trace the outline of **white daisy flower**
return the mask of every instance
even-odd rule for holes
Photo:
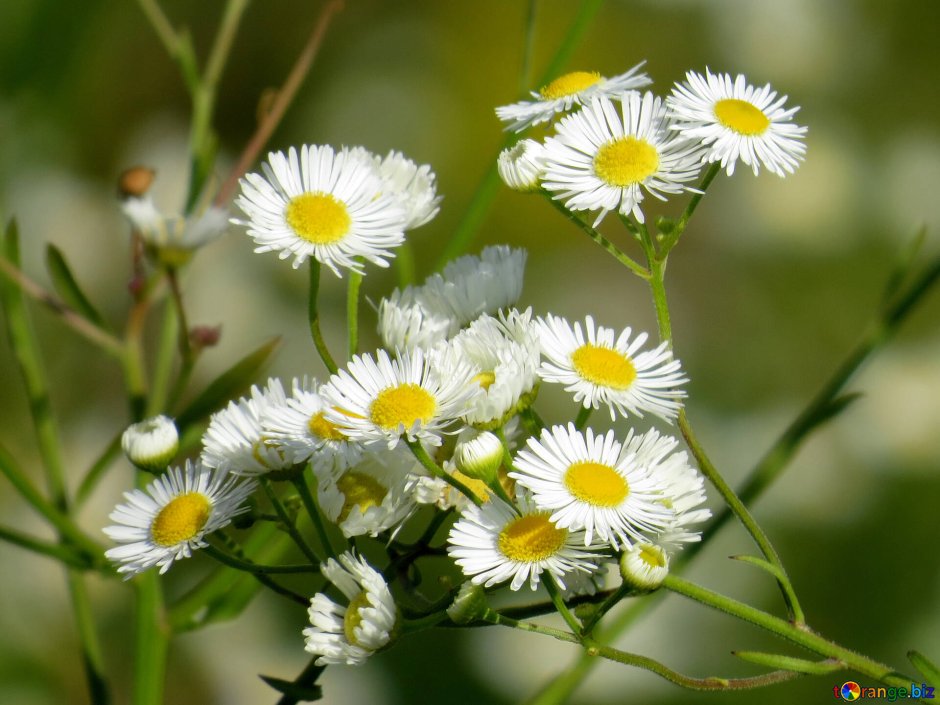
[[[170,266],[180,266],[188,262],[195,250],[222,236],[229,226],[229,213],[225,208],[210,207],[197,214],[186,216],[178,214],[165,214],[159,211],[149,195],[139,196],[131,196],[124,199],[121,204],[121,209],[152,254],[161,262]]]
[[[656,543],[669,548],[681,548],[682,544],[700,541],[700,530],[689,529],[690,525],[702,523],[711,516],[710,510],[702,506],[707,499],[702,475],[690,465],[687,453],[683,451],[678,453],[673,452],[678,445],[678,440],[670,436],[661,435],[655,428],[638,435],[632,428],[624,442],[624,452],[634,453],[638,464],[643,465],[662,486],[661,504],[674,512],[670,522],[656,538]]]
[[[543,158],[545,151],[545,146],[534,140],[526,139],[520,141],[513,146],[501,151],[497,161],[498,172],[503,182],[511,189],[522,192],[538,191],[544,170]]]
[[[479,428],[490,429],[502,426],[509,417],[515,414],[521,403],[526,406],[531,402],[538,379],[537,372],[539,361],[538,331],[530,319],[530,311],[523,315],[514,310],[510,329],[501,321],[486,314],[481,315],[471,325],[435,351],[443,374],[447,377],[450,369],[468,363],[472,365],[475,373],[473,379],[482,389],[463,418],[466,422]]]
[[[115,524],[104,529],[105,535],[122,545],[107,550],[104,556],[118,565],[117,572],[132,576],[154,566],[159,566],[161,574],[166,572],[176,560],[190,557],[193,551],[206,546],[203,537],[229,524],[232,518],[248,510],[240,506],[256,487],[254,480],[240,481],[234,476],[187,461],[183,468],[172,468],[146,486],[146,491],[136,490],[124,493],[126,503],[118,505],[108,517]]]
[[[298,464],[310,461],[315,468],[325,467],[329,469],[336,467],[341,470],[357,462],[363,453],[360,444],[352,441],[334,424],[326,418],[326,406],[318,392],[317,381],[305,377],[293,380],[291,397],[286,399],[284,405],[267,407],[263,413],[262,426],[264,437],[274,442],[283,454],[286,461],[292,464]]]
[[[597,553],[602,547],[585,540],[583,532],[573,531],[561,527],[551,520],[548,511],[539,509],[524,495],[516,495],[521,515],[500,499],[494,499],[480,507],[469,505],[451,529],[448,538],[448,553],[473,583],[487,587],[510,580],[510,589],[519,590],[527,581],[532,590],[536,590],[542,573],[547,571],[564,590],[566,575],[577,572],[594,573],[603,557]]]
[[[648,337],[646,333],[640,333],[631,341],[632,330],[628,326],[617,337],[613,329],[595,325],[591,315],[585,318],[586,336],[578,321],[573,327],[563,318],[550,315],[540,321],[542,351],[545,358],[539,370],[540,377],[546,382],[563,384],[585,408],[598,408],[600,404],[608,405],[613,420],[618,412],[622,416],[635,415],[641,417],[646,411],[670,422],[678,415],[685,392],[676,388],[688,381],[665,342],[651,350],[641,350]]]
[[[248,227],[248,233],[256,242],[255,252],[279,251],[281,260],[292,256],[294,269],[311,257],[328,266],[339,277],[341,267],[362,273],[361,257],[381,267],[388,266],[386,260],[394,255],[389,251],[401,244],[408,215],[395,194],[383,192],[383,184],[374,165],[360,154],[354,154],[345,148],[336,153],[331,146],[303,146],[299,153],[293,147],[287,152],[271,152],[262,167],[264,175],[250,173],[241,180],[242,193],[235,201],[249,219],[232,221]]]
[[[441,199],[436,192],[436,176],[429,165],[418,165],[398,151],[391,151],[383,158],[372,155],[383,186],[383,193],[389,193],[399,200],[406,212],[405,230],[411,230],[425,224],[435,217],[438,212]]]
[[[311,600],[309,615],[311,626],[303,630],[306,651],[317,656],[316,665],[342,664],[361,665],[371,654],[385,646],[391,641],[398,618],[397,608],[385,579],[362,558],[348,552],[339,555],[339,561],[331,558],[321,566],[321,573],[340,590],[349,602],[346,606],[338,605],[323,593],[317,593]]]
[[[613,209],[625,215],[632,214],[640,224],[645,220],[640,205],[644,198],[644,191],[661,200],[665,200],[665,194],[677,194],[691,189],[683,184],[695,178],[701,169],[700,146],[669,129],[671,122],[662,100],[651,93],[632,92],[622,96],[619,105],[606,98],[594,98],[578,112],[563,118],[556,127],[557,136],[546,139],[544,188],[555,193],[554,198],[562,201],[570,211],[599,211],[595,226]]]
[[[413,490],[416,478],[410,472],[417,466],[414,458],[399,452],[383,450],[379,453],[370,452],[363,455],[358,462],[341,471],[331,472],[317,471],[319,503],[327,519],[338,525],[347,538],[367,534],[374,537],[381,532],[399,527],[417,508]]]
[[[621,554],[619,564],[621,576],[625,584],[637,590],[644,591],[651,591],[658,588],[668,574],[669,566],[669,554],[658,545],[647,543],[638,543]]]
[[[641,62],[625,73],[607,79],[596,72],[576,71],[560,76],[530,95],[536,100],[518,102],[496,108],[497,117],[504,122],[510,123],[506,129],[519,132],[531,126],[546,122],[552,119],[556,114],[570,110],[575,105],[584,104],[596,96],[618,96],[624,92],[640,88],[652,83],[651,79],[639,70],[645,62]]]
[[[279,409],[287,406],[287,400],[280,379],[270,378],[264,390],[252,385],[250,398],[243,398],[230,402],[226,408],[213,414],[202,440],[204,448],[201,457],[202,463],[208,467],[219,468],[239,475],[258,475],[289,468],[294,464],[288,454],[284,452],[281,441],[266,434],[262,421],[270,409]]]
[[[337,372],[319,392],[329,407],[326,411],[326,419],[335,425],[352,440],[364,443],[384,441],[390,449],[396,447],[403,435],[409,440],[419,439],[432,445],[441,445],[440,434],[465,412],[474,395],[479,393],[479,387],[471,383],[474,372],[468,364],[450,368],[448,377],[442,376],[421,348],[411,351],[403,351],[392,360],[385,350],[379,350],[374,358],[369,354],[354,356],[345,369]]]
[[[703,162],[718,162],[731,176],[739,159],[757,175],[761,164],[770,171],[782,177],[794,172],[805,153],[804,136],[808,128],[792,123],[792,117],[800,108],[783,108],[788,96],[778,97],[769,84],[759,88],[749,85],[743,75],[713,74],[707,68],[705,76],[692,71],[686,73],[686,82],[676,85],[666,103],[677,122],[670,127],[687,138],[699,142],[708,148],[702,158]]]
[[[444,341],[460,328],[460,323],[452,312],[448,311],[441,301],[428,295],[424,288],[409,286],[403,290],[395,289],[390,296],[381,300],[378,312],[378,332],[386,348],[391,349],[409,350],[420,348],[427,350]]]
[[[179,444],[178,431],[172,419],[162,414],[128,426],[122,435],[121,442],[126,457],[137,467],[150,472],[161,472],[172,462],[178,450]]]
[[[584,435],[570,424],[543,430],[539,439],[528,438],[528,447],[517,454],[514,464],[516,471],[509,474],[520,485],[530,490],[537,506],[551,513],[551,519],[558,527],[584,531],[585,546],[596,536],[616,548],[628,548],[635,542],[647,540],[645,534],[658,534],[671,525],[675,512],[661,501],[664,495],[663,482],[645,465],[641,465],[636,454],[615,439],[613,430],[598,436],[589,428]]]

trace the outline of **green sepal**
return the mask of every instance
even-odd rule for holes
[[[921,653],[915,650],[911,650],[907,652],[908,658],[912,664],[925,678],[929,684],[940,687],[940,668]]]
[[[674,219],[663,216],[658,216],[655,221],[656,227],[660,234],[660,236],[668,235],[674,231],[676,226],[676,223]]]
[[[263,675],[258,675],[262,680],[273,689],[297,702],[312,702],[322,699],[322,688],[317,685],[307,685],[299,684],[281,679]]]
[[[46,264],[53,287],[64,302],[83,317],[102,328],[107,328],[106,322],[84,293],[78,284],[63,254],[55,245],[50,243],[46,249]]]
[[[177,416],[176,421],[178,428],[183,429],[202,419],[245,391],[281,343],[281,336],[276,336],[237,362],[228,370],[215,379],[188,407]]]
[[[828,659],[821,661],[814,661],[781,655],[762,652],[744,651],[733,651],[732,654],[741,659],[748,662],[776,669],[789,671],[811,675],[823,675],[845,669],[846,665],[842,662],[834,659]]]

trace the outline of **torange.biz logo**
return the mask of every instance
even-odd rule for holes
[[[933,699],[935,688],[924,683],[920,684],[912,683],[909,688],[903,687],[864,687],[853,681],[848,681],[839,686],[833,686],[833,693],[836,698],[840,698],[846,701],[854,701],[860,699],[882,699],[892,702],[902,699],[916,698],[921,699]]]

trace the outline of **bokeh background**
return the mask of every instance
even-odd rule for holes
[[[677,350],[691,378],[689,412],[714,460],[731,481],[742,477],[858,339],[877,306],[896,252],[925,224],[934,253],[940,228],[940,98],[938,92],[940,4],[923,0],[775,0],[611,0],[604,4],[566,68],[616,74],[643,60],[661,95],[689,69],[743,72],[755,83],[769,82],[802,108],[797,121],[809,126],[806,164],[791,178],[739,173],[716,181],[671,260],[668,280]],[[45,242],[57,243],[110,321],[120,322],[127,310],[128,232],[113,195],[116,175],[135,163],[157,168],[156,198],[167,211],[179,208],[185,183],[188,101],[180,79],[135,2],[6,0],[0,4],[0,214],[20,220],[26,271],[42,283]],[[934,293],[849,387],[864,394],[844,415],[810,440],[775,488],[754,507],[785,560],[812,624],[826,635],[910,672],[903,654],[912,647],[940,659],[940,563],[937,546],[940,493],[940,297]],[[316,65],[270,146],[277,149],[302,143],[359,144],[379,153],[394,148],[434,167],[444,199],[440,216],[411,237],[420,278],[431,270],[504,138],[492,107],[517,99],[527,3],[485,0],[470,3],[352,0],[336,19]],[[576,658],[576,649],[540,637],[490,629],[413,636],[359,668],[329,668],[324,679],[327,703],[520,703]],[[270,255],[253,255],[249,239],[236,230],[198,255],[183,279],[192,322],[223,326],[222,341],[201,360],[196,379],[201,384],[273,334],[285,338],[272,375],[324,374],[309,342],[305,319],[306,276]],[[654,330],[656,321],[645,289],[539,199],[501,189],[470,250],[504,242],[530,250],[523,305],[576,318],[592,313],[604,325]],[[0,703],[86,703],[75,633],[59,566],[7,545],[0,545]],[[177,639],[171,653],[166,702],[236,705],[275,702],[257,672],[291,679],[307,661],[300,634],[306,615],[263,594],[239,620]],[[319,3],[260,0],[250,6],[221,85],[217,122],[222,176],[254,128],[259,94],[280,83],[314,23]],[[36,314],[73,484],[126,419],[118,369],[41,311]],[[728,652],[774,648],[759,632],[670,596],[618,643],[696,676],[754,673]],[[645,672],[607,664],[593,672],[573,698],[576,703],[824,702],[843,677],[810,678],[759,692],[714,696],[684,692]],[[725,557],[752,550],[742,531],[729,526],[692,566],[691,578],[775,611],[780,599],[769,579]],[[131,637],[130,591],[94,577],[89,583],[120,703],[126,701]],[[38,467],[23,392],[6,338],[0,341],[0,441],[28,466]],[[577,3],[540,0],[535,19],[534,74],[541,73],[576,12]],[[175,24],[188,26],[204,58],[224,3],[169,0],[163,5]],[[80,517],[95,535],[133,475],[122,460]],[[329,340],[342,341],[344,284],[327,273],[324,280],[324,324]],[[3,523],[49,535],[6,484],[0,484]],[[563,395],[547,389],[540,403],[547,419],[559,421],[574,413]],[[363,292],[374,301],[394,287],[394,274],[369,270]],[[204,558],[167,577],[168,591],[180,590]],[[365,305],[366,348],[374,344],[374,313]],[[611,217],[604,231],[629,248]]]

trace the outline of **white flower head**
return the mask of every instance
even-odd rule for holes
[[[669,554],[659,546],[649,543],[637,543],[622,553],[619,563],[620,571],[624,583],[637,590],[644,591],[651,591],[657,589],[662,583],[668,573],[669,567]]]
[[[328,405],[325,418],[351,439],[362,443],[385,442],[390,449],[396,447],[404,435],[409,441],[418,440],[440,446],[440,435],[464,413],[479,387],[472,384],[473,371],[469,364],[451,368],[447,377],[440,374],[432,359],[419,348],[413,351],[402,351],[393,360],[385,350],[379,350],[374,358],[371,354],[355,355],[344,370],[339,370],[319,392]]]
[[[362,558],[348,552],[339,555],[339,560],[329,559],[321,567],[322,574],[340,590],[349,602],[345,606],[337,604],[323,593],[317,593],[311,600],[309,611],[310,626],[303,630],[306,651],[318,656],[317,665],[339,664],[360,665],[373,653],[387,645],[392,639],[398,617],[397,608],[384,577]]]
[[[651,79],[639,70],[645,62],[641,62],[625,73],[607,79],[596,72],[578,71],[567,73],[555,79],[536,92],[531,92],[533,100],[519,102],[496,108],[497,117],[504,122],[509,123],[506,129],[519,132],[531,126],[550,121],[556,114],[570,110],[576,105],[584,104],[596,96],[618,96],[624,92],[640,88],[652,83]]]
[[[584,434],[570,424],[542,430],[541,437],[528,439],[528,447],[517,454],[514,464],[517,470],[509,474],[517,483],[531,491],[536,506],[551,513],[551,519],[558,527],[585,531],[585,546],[596,536],[616,548],[627,548],[635,542],[647,540],[645,534],[659,534],[672,524],[675,512],[661,501],[664,495],[664,484],[647,466],[642,464],[632,449],[616,441],[613,430],[598,436],[589,428]]]
[[[453,453],[453,461],[460,472],[469,477],[488,483],[495,481],[498,471],[504,460],[504,450],[501,442],[497,436],[490,432],[484,431],[462,439],[459,437]]]
[[[545,146],[534,140],[526,139],[518,142],[514,145],[501,151],[497,161],[498,172],[503,182],[511,189],[522,192],[538,191],[544,170],[543,158],[545,151]]]
[[[402,290],[395,289],[390,296],[381,300],[378,312],[378,332],[386,348],[390,349],[411,350],[417,348],[428,350],[445,340],[460,328],[460,323],[441,301],[432,297],[421,287],[409,286]]]
[[[253,386],[249,397],[230,402],[226,408],[213,414],[203,438],[203,451],[200,460],[208,467],[217,467],[240,475],[258,475],[289,468],[294,464],[282,447],[281,442],[265,433],[263,421],[269,409],[286,407],[287,401],[280,379],[271,378],[263,389]]]
[[[383,193],[393,194],[405,208],[406,214],[405,230],[411,230],[425,224],[434,218],[439,211],[441,197],[436,194],[436,177],[429,165],[418,165],[398,151],[391,151],[383,158],[375,158],[379,175],[383,185]]]
[[[183,468],[172,468],[148,484],[145,490],[134,490],[123,494],[126,502],[117,506],[108,517],[115,524],[105,528],[104,533],[120,545],[106,551],[105,556],[118,566],[117,571],[129,577],[158,565],[161,574],[166,572],[176,560],[190,557],[193,551],[206,546],[203,537],[229,524],[234,517],[248,509],[241,504],[255,488],[254,480],[242,480],[223,471],[207,468],[200,464],[187,462]]]
[[[121,441],[124,452],[130,461],[137,467],[152,472],[160,472],[170,464],[178,451],[179,443],[178,431],[172,419],[162,414],[128,426],[122,435]]]
[[[195,250],[222,236],[229,226],[229,214],[226,209],[212,206],[190,216],[184,216],[180,214],[166,214],[159,211],[149,195],[126,197],[121,204],[121,209],[145,243],[153,252],[160,261],[168,265],[178,266],[187,262]]]
[[[415,479],[410,472],[415,467],[416,461],[411,455],[383,449],[379,452],[366,452],[356,464],[334,472],[318,472],[318,498],[324,514],[328,520],[337,524],[347,538],[367,534],[373,537],[386,530],[397,530],[417,508],[413,490]]]
[[[296,269],[311,256],[340,276],[340,268],[363,272],[359,257],[385,268],[392,249],[402,244],[408,214],[395,194],[383,192],[383,184],[374,164],[362,154],[345,148],[336,153],[331,146],[304,146],[298,151],[293,147],[287,152],[271,152],[262,167],[264,175],[253,173],[246,175],[241,182],[242,191],[236,202],[249,219],[232,221],[248,227],[248,233],[257,244],[256,252],[278,251],[281,259],[292,257]]]
[[[270,405],[265,408],[262,419],[263,435],[277,446],[287,462],[297,464],[310,461],[316,470],[322,467],[342,469],[357,462],[363,453],[360,444],[350,440],[337,426],[326,418],[326,406],[318,391],[316,380],[305,378],[293,380],[291,397],[287,398],[283,405]]]
[[[631,339],[632,331],[629,327],[616,336],[613,329],[595,325],[591,316],[586,316],[584,332],[579,322],[575,322],[573,327],[563,318],[550,315],[540,320],[542,351],[545,358],[539,370],[540,377],[546,382],[563,384],[585,408],[598,408],[601,403],[609,407],[611,417],[634,415],[642,417],[646,411],[670,422],[678,415],[685,392],[677,388],[688,381],[682,371],[680,361],[674,360],[666,342],[650,350],[642,349],[648,337],[646,333],[640,333]]]
[[[509,580],[511,590],[519,590],[527,581],[532,591],[537,588],[542,573],[547,571],[564,590],[566,575],[576,572],[589,574],[598,571],[598,563],[604,559],[598,552],[602,547],[585,541],[583,532],[573,531],[560,527],[550,519],[549,512],[538,508],[522,493],[516,498],[522,515],[499,499],[493,499],[479,507],[471,505],[464,510],[461,517],[453,526],[448,537],[448,553],[473,583],[489,587]]]
[[[670,129],[671,121],[662,100],[649,92],[642,94],[633,92],[623,95],[617,103],[605,98],[594,98],[578,112],[563,118],[556,127],[556,136],[546,140],[544,186],[571,211],[599,211],[595,226],[609,211],[616,210],[643,223],[645,219],[641,204],[646,193],[664,201],[667,194],[677,194],[690,189],[685,183],[694,179],[701,169],[700,146]]]
[[[677,84],[666,102],[676,121],[671,128],[687,138],[700,143],[707,148],[702,157],[703,162],[718,162],[731,176],[739,159],[757,175],[761,165],[781,177],[794,172],[805,154],[804,137],[808,128],[792,123],[792,117],[800,108],[784,108],[787,96],[778,97],[769,84],[759,88],[748,84],[745,77],[739,74],[733,80],[730,74],[712,74],[707,68],[705,76],[692,71],[686,73],[686,82]]]

